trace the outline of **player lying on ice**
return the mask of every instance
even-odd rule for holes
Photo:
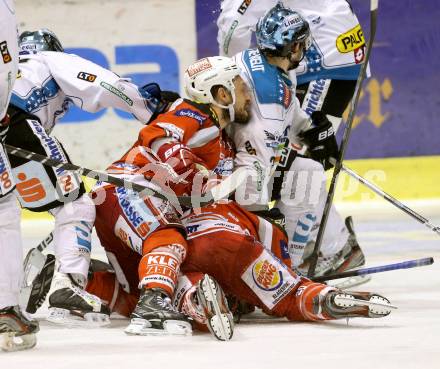
[[[208,327],[218,339],[229,339],[232,333],[233,324],[219,285],[229,294],[248,304],[258,307],[270,315],[286,318],[293,321],[314,321],[340,319],[354,317],[377,318],[387,316],[392,308],[388,299],[376,293],[345,291],[320,283],[316,283],[295,273],[289,266],[290,260],[287,250],[287,237],[279,227],[245,210],[233,201],[226,200],[185,214],[182,221],[187,231],[187,251],[186,258],[181,266],[181,271],[172,305],[192,318],[198,328]],[[112,233],[114,222],[109,222],[109,218],[98,206],[96,227],[107,251],[111,252],[110,259],[114,270],[94,272],[87,286],[87,291],[101,297],[105,301],[111,301],[110,309],[124,316],[137,316],[140,306],[136,304],[139,294],[144,295],[144,291],[139,292],[138,287],[139,279],[142,284],[144,259],[141,254],[128,247]],[[206,307],[205,297],[207,283],[217,290],[218,303],[221,308],[220,315]],[[121,217],[117,210],[112,216]]]
[[[351,317],[381,317],[389,314],[391,308],[388,300],[376,294],[364,293],[347,293],[298,276],[289,266],[291,261],[287,249],[287,239],[283,232],[264,219],[246,211],[234,203],[212,205],[202,209],[197,209],[183,217],[183,224],[170,204],[155,198],[141,199],[135,194],[122,188],[101,184],[94,190],[97,207],[96,229],[102,244],[106,250],[113,271],[94,272],[86,289],[108,302],[111,310],[133,318],[126,332],[133,334],[186,334],[190,332],[187,315],[198,323],[205,323],[218,339],[228,339],[232,336],[233,323],[220,286],[234,296],[271,314],[294,320],[321,320]],[[233,153],[226,149],[227,137],[214,128],[212,112],[205,106],[185,100],[177,100],[166,114],[160,115],[154,123],[141,131],[138,141],[121,160],[114,163],[109,169],[114,175],[121,175],[147,185],[151,183],[145,169],[158,169],[150,161],[156,156],[155,164],[168,162],[172,153],[184,149],[179,158],[172,166],[180,172],[198,170],[194,163],[210,168],[216,166],[218,174],[230,174],[232,166],[226,163],[231,160]],[[226,84],[234,77],[221,73],[236,68],[230,60],[208,58],[194,64],[187,72],[187,91],[193,84],[199,88],[205,83]],[[236,87],[236,115],[244,117],[248,100]],[[180,182],[180,193],[190,191],[191,182]],[[167,159],[160,160],[162,144],[170,154]],[[175,288],[180,264],[183,273]],[[188,241],[183,237],[184,225],[188,234]],[[216,89],[218,94],[227,91],[225,87]],[[192,70],[199,78],[188,78]],[[215,135],[204,134],[206,129],[214,131]],[[212,86],[207,85],[201,90],[210,91]],[[211,71],[217,74],[218,81],[212,77]],[[217,165],[221,156],[223,169]],[[169,146],[180,145],[174,150],[169,150]],[[211,106],[222,117],[221,110]],[[195,130],[191,134],[187,131],[190,126]],[[217,150],[222,146],[222,154]],[[214,159],[207,164],[212,155]],[[195,141],[194,137],[204,141]]]

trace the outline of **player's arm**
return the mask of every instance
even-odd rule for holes
[[[110,107],[116,108],[127,112],[133,114],[135,118],[144,123],[148,123],[152,115],[156,110],[160,101],[150,93],[134,84],[128,79],[120,77],[114,73],[98,65],[80,57],[72,54],[53,52],[45,52],[44,57],[53,77],[60,88],[73,103],[80,108],[89,112],[96,112],[102,109]]]
[[[218,34],[217,39],[219,46],[219,51],[220,55],[228,56],[232,56],[241,51],[250,47],[252,34],[255,30],[255,27],[258,20],[265,12],[276,4],[277,0],[261,0],[257,1],[241,0],[223,0],[221,7],[221,12],[217,21],[218,29]]]
[[[186,144],[188,141],[200,128],[199,124],[196,120],[189,117],[179,116],[174,115],[174,111],[171,111],[166,114],[162,115],[160,120],[156,120],[146,127],[141,130],[139,136],[139,143],[144,147],[157,159],[161,162],[169,164],[177,174],[182,174],[191,169],[194,174],[198,171],[197,165],[202,163],[202,160],[196,156]]]

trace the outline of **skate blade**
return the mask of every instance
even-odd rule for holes
[[[124,331],[128,335],[153,336],[187,336],[192,335],[192,328],[189,322],[174,320],[167,320],[163,322],[163,329],[153,328],[150,322],[147,320],[139,318],[132,318],[130,323]]]
[[[33,348],[37,344],[36,336],[34,333],[18,336],[13,332],[9,332],[11,333],[6,333],[2,334],[3,338],[3,342],[0,343],[0,347],[2,351],[8,352],[12,352],[24,350]]]
[[[379,296],[375,295],[371,296],[369,301],[365,300],[357,299],[352,296],[347,294],[348,295],[342,295],[335,297],[334,301],[337,306],[341,307],[364,306],[368,306],[370,312],[378,317],[385,316],[389,315],[393,309],[397,309],[397,306],[393,305],[385,299]]]
[[[97,328],[109,326],[111,324],[109,316],[105,314],[99,313],[86,313],[83,317],[72,314],[69,310],[65,309],[51,307],[49,309],[49,313],[46,320],[52,323],[70,328],[80,327],[83,328]]]
[[[225,341],[229,340],[233,337],[234,324],[232,314],[229,310],[227,312],[223,312],[218,302],[218,294],[222,292],[218,290],[220,287],[209,275],[205,275],[201,282],[201,289],[203,293],[203,296],[207,304],[208,313],[214,313],[216,314],[208,318],[207,324],[210,331],[218,340]]]
[[[338,282],[328,283],[328,285],[342,290],[350,288],[364,284],[369,282],[372,278],[370,275],[365,275],[363,276],[356,276],[345,278],[341,280]]]

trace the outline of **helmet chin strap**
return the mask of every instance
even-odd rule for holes
[[[235,110],[234,106],[236,101],[235,89],[230,89],[230,92],[232,96],[232,102],[228,105],[223,105],[219,103],[214,99],[213,99],[212,103],[217,106],[228,110],[230,118],[230,122],[233,122],[235,119]]]

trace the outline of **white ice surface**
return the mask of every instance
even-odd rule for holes
[[[260,314],[244,319],[236,328],[231,342],[219,342],[206,333],[196,333],[191,337],[136,337],[124,335],[123,328],[127,325],[127,320],[115,320],[110,328],[94,329],[71,329],[55,327],[44,321],[41,312],[37,313],[41,327],[36,348],[25,352],[11,353],[0,353],[0,369],[54,369],[113,368],[130,369],[189,368],[254,369],[315,368],[326,369],[341,368],[360,369],[364,368],[435,369],[440,368],[440,237],[409,218],[403,217],[389,217],[376,220],[369,217],[355,219],[355,225],[360,242],[366,254],[368,266],[372,266],[431,256],[438,261],[431,266],[383,273],[374,275],[372,281],[359,288],[378,292],[389,298],[399,308],[388,317],[381,319],[353,319],[348,322],[342,321],[319,323],[294,323],[279,319],[271,319]],[[51,224],[33,222],[24,224],[26,250],[38,243],[50,230]],[[103,257],[100,246],[96,245],[93,252],[95,257]],[[432,219],[435,224],[440,224],[440,216]]]

